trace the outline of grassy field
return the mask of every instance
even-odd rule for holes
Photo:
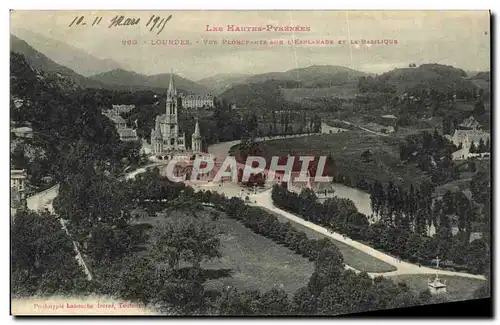
[[[218,288],[229,285],[244,289],[257,289],[263,291],[269,290],[274,286],[280,287],[289,293],[293,293],[298,289],[306,285],[314,269],[314,264],[307,259],[278,244],[267,238],[256,234],[237,221],[223,216],[217,222],[222,232],[221,241],[222,245],[221,250],[222,258],[217,259],[203,265],[204,268],[213,269],[231,269],[230,276],[208,281],[207,286]]]
[[[208,271],[209,279],[206,283],[206,289],[220,289],[226,286],[233,286],[243,290],[259,290],[265,292],[277,286],[292,294],[298,289],[306,285],[314,270],[314,263],[265,237],[255,233],[238,222],[221,214],[219,219],[214,221],[220,234],[221,245],[220,250],[222,257],[201,264],[202,268]],[[155,218],[149,218],[142,222],[148,222],[154,226],[166,219],[160,216]]]
[[[267,141],[263,145],[266,155],[285,155],[289,154],[312,155],[327,155],[331,153],[336,165],[338,172],[349,176],[353,184],[360,180],[364,180],[370,183],[377,180],[387,183],[391,181],[406,188],[412,183],[417,186],[430,177],[415,166],[403,164],[399,158],[399,147],[400,139],[395,136],[384,137],[368,133],[361,130],[352,131],[335,134],[316,135],[307,137]],[[361,154],[366,150],[370,150],[374,158],[368,162],[362,161]]]
[[[337,85],[325,88],[303,88],[283,89],[283,96],[286,101],[296,102],[300,102],[305,99],[327,98],[354,98],[358,91],[356,82],[352,82],[341,85]]]
[[[446,280],[447,288],[447,292],[446,294],[449,299],[455,301],[473,299],[474,291],[486,282],[482,280],[462,277],[448,276],[440,276],[440,279]],[[388,278],[396,282],[405,282],[410,288],[419,292],[427,289],[427,285],[428,279],[433,279],[434,275],[398,275],[389,277]]]
[[[361,271],[372,272],[385,272],[396,271],[395,267],[361,251],[348,245],[328,237],[339,249],[343,256],[346,264]],[[274,214],[282,222],[291,222],[294,228],[305,233],[311,239],[321,239],[326,237],[326,236],[300,224],[292,221],[280,215],[268,210],[267,211]]]

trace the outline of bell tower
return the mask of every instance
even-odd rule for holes
[[[196,121],[195,130],[192,136],[192,151],[197,152],[201,152],[202,150],[202,139],[201,137],[198,119],[197,117]]]
[[[166,101],[166,111],[165,122],[163,130],[162,130],[164,142],[165,147],[171,150],[177,148],[178,140],[178,135],[179,131],[178,126],[178,108],[177,93],[173,79],[173,71],[171,71],[169,84],[167,92]]]

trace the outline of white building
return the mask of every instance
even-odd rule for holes
[[[117,105],[113,104],[112,106],[112,110],[111,111],[117,115],[120,115],[118,114],[129,112],[135,108],[135,105]]]
[[[214,97],[211,95],[202,96],[196,95],[189,95],[185,96],[181,94],[182,107],[187,109],[200,108],[205,108],[210,109],[214,107]]]
[[[23,191],[25,188],[25,184],[27,176],[27,172],[23,169],[24,170],[11,170],[11,188],[12,188],[18,191]]]

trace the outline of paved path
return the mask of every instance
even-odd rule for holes
[[[342,122],[348,125],[349,125],[353,126],[370,133],[377,135],[386,137],[390,135],[379,132],[374,131],[364,127],[350,122],[345,120],[339,120]]]
[[[283,210],[275,206],[272,201],[271,194],[271,190],[268,190],[250,197],[251,201],[256,201],[255,206],[260,206],[279,214],[288,219],[307,227],[324,235],[346,244],[366,253],[372,256],[396,267],[396,271],[381,273],[368,273],[373,277],[381,275],[384,276],[389,276],[407,274],[434,274],[438,271],[439,275],[458,276],[485,280],[485,276],[472,274],[442,270],[438,270],[431,268],[417,265],[402,261],[368,246],[337,233],[330,231],[323,227],[305,220],[293,214]]]

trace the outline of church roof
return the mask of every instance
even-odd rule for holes
[[[173,79],[173,71],[171,71],[169,85],[167,92],[167,97],[175,97],[177,94]]]
[[[129,128],[121,128],[123,129],[118,129],[118,134],[119,132],[120,137],[137,137],[136,130]]]

